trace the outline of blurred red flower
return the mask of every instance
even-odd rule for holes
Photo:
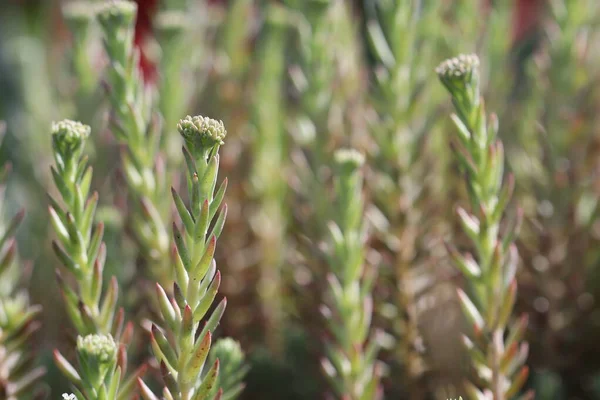
[[[515,43],[525,39],[537,29],[542,21],[542,17],[546,0],[516,0],[513,11],[513,28],[512,37],[513,43]]]
[[[158,0],[136,0],[138,7],[138,14],[135,31],[135,44],[140,51],[140,68],[144,79],[146,83],[152,83],[156,81],[157,75],[157,70],[155,65],[148,57],[144,49],[144,43],[148,37],[152,35],[152,18],[155,11],[156,11]]]

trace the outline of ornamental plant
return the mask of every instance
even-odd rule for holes
[[[0,224],[0,397],[8,400],[27,399],[42,395],[44,389],[40,384],[40,379],[45,375],[45,367],[35,367],[35,360],[32,353],[28,348],[32,343],[33,335],[42,327],[38,319],[42,306],[31,304],[28,293],[20,287],[20,281],[23,277],[23,263],[19,260],[16,240],[14,236],[25,215],[24,209],[6,221],[2,220]],[[11,168],[6,164],[0,169],[0,176],[2,199],[0,203],[0,210],[4,215],[5,207],[4,195],[6,178]],[[5,125],[0,122],[0,137],[4,135]]]
[[[203,4],[200,11],[195,9],[187,1],[175,0],[165,0],[160,2],[159,7],[153,22],[156,39],[160,49],[158,65],[158,82],[157,86],[158,106],[163,119],[163,132],[160,139],[160,149],[165,155],[169,166],[173,168],[178,167],[181,161],[180,142],[180,137],[176,130],[176,126],[179,119],[185,112],[195,94],[196,85],[201,83],[195,78],[196,66],[189,62],[189,48],[202,48],[202,42],[189,40],[196,36],[204,37],[205,32],[199,30],[198,26],[204,29],[203,24],[194,23],[202,17],[201,13],[206,10]]]
[[[112,278],[107,289],[103,290],[105,278],[103,273],[106,256],[106,248],[103,242],[103,223],[94,226],[95,213],[98,201],[97,191],[91,195],[92,169],[83,153],[86,141],[90,134],[90,127],[75,121],[63,120],[52,125],[52,141],[55,165],[51,167],[52,176],[61,201],[49,194],[50,203],[49,214],[57,239],[52,242],[53,250],[67,272],[71,275],[75,283],[73,288],[66,280],[62,271],[57,270],[57,278],[67,313],[77,333],[82,337],[97,335],[78,343],[78,350],[82,351],[96,344],[104,349],[108,340],[112,345],[117,356],[115,365],[108,366],[103,376],[89,375],[96,373],[85,368],[91,367],[84,357],[78,361],[83,369],[81,375],[60,352],[54,351],[54,358],[57,365],[79,393],[85,393],[85,399],[112,399],[116,397],[103,397],[110,393],[118,393],[119,398],[128,398],[135,388],[135,378],[143,374],[145,367],[141,367],[126,380],[125,378],[127,361],[126,348],[133,334],[133,324],[125,323],[124,310],[117,307],[118,285],[116,278]],[[110,379],[106,374],[111,370]]]
[[[152,371],[138,387],[149,398],[372,399],[518,398],[534,388],[537,400],[600,399],[600,134],[600,23],[600,3],[596,0],[441,0],[283,0],[73,0],[0,2],[0,119],[7,119],[7,137],[0,149],[0,163],[9,159],[15,167],[1,199],[0,234],[0,399],[34,399],[46,380],[57,399],[71,381],[66,399],[137,398],[127,371],[147,362]],[[54,152],[46,134],[51,121],[60,113],[93,126],[83,151],[68,134]],[[356,148],[365,156],[364,165],[346,174],[334,156],[340,146]],[[43,351],[56,345],[58,366],[41,379],[30,346]],[[213,256],[210,252],[225,219],[218,177],[213,187],[211,170],[229,176],[227,225]],[[431,79],[436,63],[460,49],[476,50],[482,65],[465,56],[439,69],[446,87]],[[357,176],[363,189],[344,198],[340,183],[345,176]],[[450,89],[458,129],[440,118],[450,107],[444,87]],[[60,290],[46,290],[53,271],[46,263],[57,262]],[[523,207],[523,226],[517,237],[513,210],[512,201]],[[193,107],[226,123],[198,117],[179,121]],[[52,163],[52,155],[74,153],[75,179],[65,157]],[[489,109],[498,110],[500,125],[484,112],[483,96]],[[39,345],[31,339],[39,320],[44,322]],[[30,283],[22,282],[30,270],[21,259],[34,260]],[[349,206],[360,223],[343,223]],[[219,292],[227,295],[228,313],[216,325],[224,308]],[[132,341],[128,320],[142,323]],[[393,348],[384,339],[378,331],[394,333]],[[43,193],[51,186],[51,218]],[[94,172],[88,174],[84,153],[94,160]],[[122,293],[109,279],[116,274]],[[31,301],[21,289],[30,285]],[[53,251],[47,233],[57,239]],[[45,304],[41,316],[33,304]],[[55,177],[45,167],[54,163]],[[224,126],[234,133],[224,137]]]
[[[137,13],[137,6],[134,2],[120,0],[106,3],[100,6],[97,15],[104,37],[104,47],[109,59],[109,67],[106,72],[107,93],[112,107],[110,118],[112,131],[117,140],[124,145],[125,149],[122,155],[122,168],[132,201],[131,206],[130,226],[147,266],[146,272],[153,280],[157,280],[166,285],[170,285],[172,277],[167,274],[170,254],[170,241],[167,227],[170,219],[170,206],[164,194],[168,189],[168,180],[163,158],[159,156],[161,128],[160,119],[156,113],[151,89],[145,86],[138,65],[140,54],[134,47],[134,24]]]
[[[83,336],[78,336],[76,349],[79,371],[69,364],[69,378],[75,385],[74,394],[68,395],[63,395],[63,398],[68,399],[86,400],[91,399],[103,400],[120,399],[127,399],[130,394],[119,391],[119,386],[121,374],[121,368],[117,362],[118,346],[111,335],[93,334]]]
[[[377,360],[380,340],[372,335],[371,324],[373,309],[373,301],[371,294],[375,276],[373,270],[365,270],[362,190],[363,180],[360,168],[364,162],[364,155],[352,149],[341,149],[334,154],[335,170],[335,191],[338,208],[334,220],[329,225],[331,240],[328,261],[330,272],[327,277],[328,286],[327,303],[320,310],[327,321],[330,337],[326,342],[326,356],[321,363],[324,371],[337,398],[353,400],[366,399],[381,399],[383,394],[382,389],[379,385],[382,369]]]
[[[226,179],[216,188],[219,166],[219,148],[227,134],[222,122],[200,116],[188,117],[180,121],[177,127],[185,143],[183,152],[187,167],[188,207],[177,191],[172,190],[173,200],[182,224],[181,230],[174,222],[173,227],[173,238],[176,248],[176,256],[173,262],[173,296],[169,297],[160,283],[156,285],[157,298],[162,319],[161,326],[153,324],[151,335],[151,342],[153,353],[160,365],[164,386],[162,392],[164,398],[178,400],[220,399],[225,395],[224,390],[218,387],[220,362],[216,357],[211,364],[206,364],[215,330],[226,308],[227,301],[224,297],[210,312],[221,282],[221,275],[213,258],[217,241],[222,231],[227,213],[227,204],[221,206],[227,185]],[[142,395],[145,400],[154,400],[160,398],[143,381],[139,380]],[[238,392],[237,383],[228,387],[229,398],[235,398]]]
[[[89,49],[91,42],[91,32],[94,26],[95,12],[95,8],[86,1],[81,0],[68,3],[64,5],[62,11],[64,19],[72,35],[73,40],[71,51],[72,68],[74,73],[77,78],[78,88],[78,94],[81,96],[89,96],[95,89],[98,79],[98,75],[92,64],[89,55]]]
[[[390,270],[393,296],[390,319],[397,341],[394,350],[401,372],[406,395],[416,399],[422,397],[423,376],[427,370],[422,349],[417,303],[431,291],[420,289],[420,280],[428,280],[427,286],[433,286],[434,280],[423,259],[423,237],[432,225],[431,179],[428,179],[427,158],[424,147],[430,130],[437,120],[438,110],[433,106],[430,73],[433,66],[437,32],[429,32],[426,28],[440,8],[439,2],[426,4],[420,1],[378,1],[366,5],[366,27],[369,49],[375,61],[371,71],[372,84],[369,102],[374,112],[373,117],[368,119],[372,146],[368,155],[372,176],[367,183],[372,194],[373,205],[381,216],[375,224],[377,236],[382,243],[380,251],[384,262],[382,274]]]
[[[438,66],[436,71],[442,83],[450,93],[455,110],[452,119],[457,129],[452,141],[454,152],[465,178],[471,211],[457,206],[457,214],[464,232],[473,243],[474,256],[469,253],[464,254],[449,243],[448,249],[454,263],[465,279],[466,290],[458,289],[458,298],[470,330],[462,338],[476,376],[474,380],[464,383],[469,398],[501,400],[516,398],[527,378],[529,370],[524,364],[527,358],[528,346],[523,340],[527,322],[526,316],[516,319],[512,318],[517,290],[516,273],[518,261],[518,253],[514,242],[518,232],[521,218],[521,212],[508,224],[503,221],[505,212],[513,192],[514,181],[511,175],[504,180],[504,154],[502,144],[497,138],[498,124],[496,115],[486,116],[483,101],[480,97],[479,78],[479,58],[475,55],[462,55],[445,61]]]

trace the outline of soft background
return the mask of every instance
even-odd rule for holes
[[[597,0],[454,0],[422,1],[420,17],[411,31],[399,29],[397,39],[406,39],[405,78],[390,86],[386,97],[374,89],[373,78],[381,67],[373,54],[365,31],[373,20],[373,1],[340,2],[327,17],[328,34],[311,65],[302,65],[303,55],[296,28],[281,28],[285,66],[280,96],[269,97],[269,79],[260,74],[276,56],[262,41],[267,0],[192,1],[199,17],[181,65],[194,65],[188,113],[223,119],[229,133],[223,151],[221,175],[229,178],[229,215],[216,258],[224,277],[222,291],[230,301],[220,332],[241,341],[253,368],[247,378],[246,399],[318,399],[325,393],[318,366],[323,325],[318,313],[324,265],[316,252],[323,224],[311,207],[325,200],[319,193],[302,193],[302,157],[317,139],[325,156],[341,145],[352,145],[367,153],[366,213],[370,228],[368,261],[379,269],[374,325],[396,337],[396,343],[381,356],[391,368],[385,384],[387,398],[423,399],[457,395],[466,364],[458,340],[462,320],[455,303],[453,287],[461,282],[447,260],[443,240],[461,241],[452,210],[466,198],[448,147],[450,104],[433,70],[440,61],[461,52],[476,52],[482,60],[482,81],[488,111],[497,111],[509,166],[517,178],[516,202],[524,208],[525,221],[518,245],[521,254],[518,309],[530,314],[530,377],[527,386],[536,389],[538,399],[600,399],[600,243],[600,136],[598,116],[600,108],[600,6]],[[3,0],[0,4],[0,119],[7,122],[7,135],[0,152],[0,159],[13,165],[7,192],[7,216],[24,206],[28,214],[17,235],[32,301],[43,305],[43,328],[34,343],[56,398],[67,387],[50,360],[53,347],[68,348],[69,329],[53,274],[58,262],[52,253],[45,192],[51,187],[49,168],[51,161],[49,129],[51,121],[73,117],[93,126],[94,136],[89,152],[103,206],[98,215],[107,225],[108,272],[120,277],[123,305],[134,304],[145,284],[134,281],[136,273],[136,245],[127,236],[125,190],[118,169],[118,148],[107,129],[101,82],[86,99],[79,97],[70,61],[71,37],[62,20],[59,0]],[[159,0],[140,0],[137,41],[143,52],[141,66],[149,86],[162,79],[152,23]],[[315,93],[329,93],[331,100],[316,133],[304,132],[298,122],[314,106],[293,85],[298,67],[325,78],[311,83]],[[392,116],[400,128],[398,144],[381,142],[374,119],[381,112]],[[92,67],[100,72],[104,64],[98,35],[90,40],[89,53]],[[320,2],[285,1],[310,21]],[[141,330],[134,344],[141,361],[147,342]],[[186,74],[176,76],[174,84],[186,83]],[[263,133],[273,126],[281,126],[270,137]],[[130,318],[135,319],[136,307],[129,307]],[[381,149],[387,146],[395,149],[390,155]]]

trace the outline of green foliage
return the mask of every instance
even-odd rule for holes
[[[465,177],[472,213],[458,206],[457,214],[464,232],[473,243],[476,257],[462,254],[450,245],[449,252],[455,264],[468,283],[468,293],[458,289],[458,297],[470,330],[463,340],[480,384],[465,383],[471,399],[491,397],[498,400],[515,398],[527,379],[529,368],[525,365],[528,347],[522,340],[526,322],[523,318],[512,321],[512,314],[517,292],[516,274],[518,259],[517,249],[514,243],[519,229],[522,214],[518,213],[514,222],[501,235],[500,224],[514,188],[513,177],[504,184],[504,154],[501,142],[497,140],[498,122],[494,114],[488,121],[480,94],[479,79],[479,58],[475,55],[462,55],[445,61],[436,70],[438,76],[451,95],[456,112],[451,117],[458,130],[453,139],[455,153]]]
[[[98,225],[94,230],[94,216],[98,201],[98,193],[89,194],[92,177],[92,168],[87,165],[87,157],[83,157],[83,149],[90,132],[90,127],[74,121],[66,120],[52,124],[52,141],[54,150],[55,166],[51,167],[53,179],[63,204],[50,195],[50,219],[58,238],[53,243],[53,249],[66,270],[73,275],[77,282],[77,288],[74,292],[59,272],[59,282],[67,310],[73,324],[78,332],[84,335],[94,333],[110,333],[114,328],[118,290],[118,283],[114,278],[102,300],[103,272],[106,249],[102,242],[103,232],[103,224]]]
[[[52,136],[55,164],[51,169],[54,182],[62,200],[62,205],[50,195],[50,218],[57,237],[53,244],[53,248],[58,258],[76,282],[75,289],[71,287],[61,272],[57,271],[58,281],[65,306],[72,323],[80,336],[78,340],[80,375],[59,351],[54,352],[55,364],[79,391],[80,399],[104,399],[127,398],[135,388],[134,381],[145,371],[143,366],[125,380],[127,358],[125,348],[132,336],[133,325],[124,323],[124,309],[117,309],[118,281],[113,277],[107,290],[103,290],[104,277],[103,273],[106,256],[106,248],[103,242],[103,224],[94,227],[94,220],[99,194],[89,195],[93,172],[82,152],[90,133],[90,127],[75,121],[64,120],[52,125]],[[85,354],[101,349],[104,355],[108,349],[116,353],[118,348],[119,354],[118,367],[115,359],[104,368],[89,363],[97,362]],[[118,347],[113,340],[120,342]]]
[[[44,394],[39,382],[47,370],[43,367],[36,367],[34,358],[28,348],[31,344],[33,336],[40,328],[40,324],[37,320],[42,309],[40,305],[31,305],[27,292],[19,288],[19,282],[22,278],[22,265],[18,257],[17,245],[14,236],[26,213],[22,210],[7,221],[2,220],[0,224],[0,368],[2,374],[0,381],[0,395],[8,400],[29,399],[36,395]],[[5,181],[10,168],[5,164],[0,171],[2,185],[1,192],[5,190]],[[0,136],[4,137],[5,125],[0,122]],[[0,203],[0,208],[4,214],[4,197]]]
[[[151,340],[153,352],[160,364],[164,383],[163,395],[169,399],[180,400],[192,400],[217,399],[223,396],[224,389],[218,389],[220,369],[220,361],[217,357],[211,364],[206,364],[215,330],[227,306],[227,301],[224,297],[212,312],[209,311],[216,296],[221,282],[221,274],[217,269],[214,257],[217,240],[221,234],[227,213],[227,204],[221,205],[227,186],[227,179],[216,189],[219,166],[219,148],[227,134],[222,123],[202,116],[188,117],[179,122],[178,129],[188,145],[183,149],[187,167],[188,195],[190,203],[187,207],[176,190],[172,190],[173,199],[182,224],[182,231],[174,222],[173,227],[173,239],[178,253],[173,267],[175,279],[173,297],[169,298],[161,285],[156,285],[159,308],[163,322],[162,328],[153,324]],[[142,395],[146,400],[151,400],[159,398],[140,380]],[[203,318],[207,318],[203,327],[199,329]]]
[[[157,279],[164,284],[169,284],[171,277],[166,273],[169,257],[170,242],[167,227],[169,223],[169,205],[165,195],[169,185],[163,160],[159,156],[161,129],[160,118],[156,115],[151,91],[144,87],[138,66],[140,54],[134,47],[134,23],[137,12],[137,4],[127,1],[108,2],[100,7],[97,16],[104,35],[104,48],[110,60],[110,66],[107,71],[108,96],[112,106],[111,121],[111,129],[116,138],[126,145],[126,151],[122,156],[122,166],[132,200],[131,228],[145,258],[148,264],[148,272],[152,278]]]
[[[280,351],[283,340],[282,334],[286,311],[282,297],[285,284],[285,277],[283,266],[286,250],[286,240],[285,233],[288,225],[289,213],[286,202],[288,189],[285,177],[281,172],[286,166],[286,152],[288,148],[288,141],[285,134],[285,103],[281,100],[285,87],[285,47],[290,37],[290,26],[285,8],[274,5],[266,8],[264,26],[260,35],[256,58],[258,73],[253,89],[255,97],[262,100],[254,104],[250,123],[255,140],[251,149],[256,158],[249,179],[252,186],[251,198],[256,201],[258,208],[253,216],[252,227],[258,238],[261,258],[259,262],[261,272],[258,288],[261,304],[261,308],[266,320],[265,334],[268,345],[276,354]]]
[[[226,400],[236,399],[242,392],[245,386],[243,380],[249,370],[249,366],[245,365],[245,356],[238,342],[230,338],[220,339],[213,345],[209,354],[209,366],[218,359],[220,363],[220,373],[216,384],[211,394],[216,395],[220,387],[223,391],[221,399]]]
[[[95,15],[95,8],[85,1],[75,1],[63,5],[63,15],[66,23],[73,37],[72,57],[73,69],[78,79],[79,88],[81,92],[88,94],[93,91],[97,83],[98,76],[95,72],[90,60],[88,53],[88,49],[90,42],[90,30],[93,30]]]
[[[372,337],[370,332],[373,308],[371,293],[375,276],[372,271],[366,272],[364,266],[363,206],[361,201],[362,179],[360,168],[364,162],[364,155],[352,149],[340,149],[334,154],[335,170],[335,190],[338,206],[338,213],[329,227],[331,238],[331,253],[328,261],[330,272],[327,278],[329,285],[329,303],[321,309],[323,316],[327,319],[332,338],[327,341],[326,358],[322,360],[322,366],[331,383],[332,388],[338,397],[356,400],[382,398],[382,390],[379,385],[382,371],[377,359],[380,344],[377,337]]]
[[[0,228],[0,399],[32,399],[45,390],[29,344],[43,321],[43,339],[35,342],[55,396],[72,387],[64,399],[135,398],[135,386],[149,399],[238,398],[242,399],[409,398],[529,399],[554,400],[565,398],[595,399],[599,396],[600,197],[599,170],[600,5],[597,0],[433,1],[411,0],[162,1],[76,0],[59,5],[53,1],[3,2],[0,8],[0,118],[7,120],[8,136],[0,151],[0,161],[11,160],[15,170],[6,186]],[[437,84],[434,69],[439,60],[465,50],[479,54],[448,60],[437,69],[443,84]],[[30,271],[17,255],[16,241],[22,256],[32,262],[30,295],[23,290]],[[75,120],[55,124],[53,142],[47,140],[47,126],[59,115]],[[59,290],[48,284],[58,264]],[[52,186],[49,219],[43,195]],[[198,110],[218,119],[196,117],[181,118]],[[225,200],[226,182],[219,186],[218,171],[230,178]],[[485,106],[498,111],[498,120],[484,111]],[[230,339],[216,339],[216,325]],[[151,373],[138,382],[146,364]],[[453,119],[442,118],[453,105]],[[140,369],[126,374],[126,363]],[[510,206],[512,195],[522,208]]]
[[[66,399],[75,398],[79,400],[94,400],[126,399],[130,395],[128,390],[120,390],[121,367],[117,362],[118,347],[111,335],[94,335],[78,336],[77,341],[77,355],[79,371],[62,358],[57,358],[61,364],[61,368],[68,373],[68,377],[77,388],[74,395],[62,395]]]

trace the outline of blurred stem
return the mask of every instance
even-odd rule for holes
[[[253,0],[233,0],[228,2],[227,15],[225,20],[221,46],[226,55],[228,64],[228,75],[238,81],[244,74],[248,68],[250,58],[249,53],[248,33],[252,18]]]
[[[328,289],[328,302],[320,308],[327,322],[331,336],[325,343],[327,357],[321,361],[324,372],[331,385],[331,389],[339,398],[353,400],[382,398],[382,390],[379,385],[381,372],[377,357],[381,343],[379,338],[371,336],[371,324],[373,309],[372,293],[374,277],[373,271],[367,271],[365,265],[363,227],[363,205],[362,194],[363,178],[360,170],[365,158],[355,150],[341,149],[334,154],[336,173],[334,181],[337,209],[329,228],[331,235],[329,260]]]
[[[479,83],[479,58],[475,55],[461,55],[455,58],[444,61],[436,70],[441,81],[451,94],[456,113],[452,117],[457,129],[453,149],[463,171],[472,211],[457,207],[457,214],[465,234],[473,241],[475,257],[463,255],[449,244],[448,249],[455,264],[465,277],[470,287],[468,293],[458,289],[458,297],[465,317],[471,327],[469,335],[465,335],[463,340],[472,359],[472,363],[481,381],[480,389],[468,383],[469,397],[475,399],[491,395],[494,400],[510,399],[517,395],[529,373],[528,367],[524,365],[527,357],[527,345],[519,343],[523,336],[508,335],[505,340],[505,331],[524,330],[522,319],[511,322],[517,289],[516,274],[518,255],[514,242],[519,230],[521,213],[507,227],[506,232],[501,236],[499,228],[514,188],[512,176],[504,183],[504,154],[502,143],[497,139],[498,121],[493,113],[488,119],[480,94]]]
[[[283,10],[271,5],[267,10],[266,20],[260,38],[259,48],[257,55],[260,71],[256,82],[255,97],[261,100],[256,102],[253,112],[253,122],[256,133],[254,153],[256,161],[252,173],[253,190],[260,206],[256,216],[255,230],[259,237],[261,252],[260,269],[261,273],[258,285],[258,292],[266,322],[264,329],[267,345],[274,354],[280,354],[282,349],[283,315],[282,298],[284,294],[281,273],[285,250],[286,214],[285,208],[286,190],[287,185],[283,174],[286,149],[285,137],[283,128],[284,114],[284,106],[282,99],[284,92],[283,84],[285,75],[285,47],[287,43],[287,26],[283,20]]]
[[[167,287],[171,287],[172,277],[168,266],[170,262],[170,239],[166,228],[170,220],[170,205],[164,193],[168,191],[169,183],[165,162],[160,155],[161,121],[156,112],[149,87],[143,81],[138,65],[139,52],[134,46],[134,22],[137,15],[137,7],[135,3],[120,0],[102,4],[98,13],[98,19],[104,33],[104,46],[111,63],[107,71],[108,93],[112,108],[111,123],[112,131],[118,141],[126,146],[122,159],[122,168],[133,202],[133,211],[131,215],[130,226],[138,243],[147,268],[146,272],[151,278],[160,282]]]

